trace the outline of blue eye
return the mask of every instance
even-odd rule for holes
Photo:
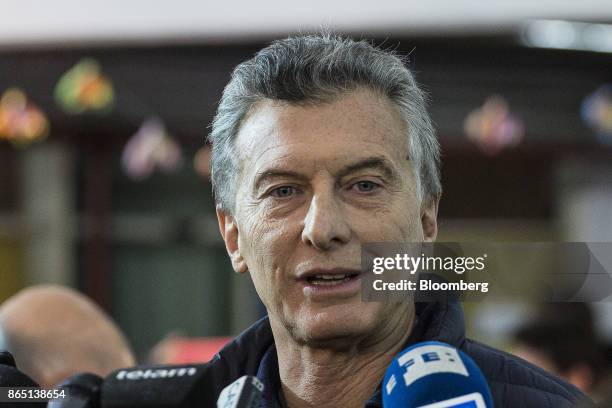
[[[271,195],[272,195],[277,198],[286,198],[292,196],[296,191],[295,187],[289,186],[282,186],[272,190]]]
[[[359,191],[362,192],[369,192],[373,191],[380,186],[378,184],[371,181],[365,180],[356,183],[352,186],[356,186]]]

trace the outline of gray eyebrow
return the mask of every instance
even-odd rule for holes
[[[367,158],[357,161],[356,163],[350,164],[341,169],[338,175],[339,178],[343,177],[353,172],[364,169],[370,168],[374,168],[382,172],[388,179],[393,180],[397,180],[397,175],[389,161],[382,157],[375,156]]]
[[[258,190],[260,186],[264,181],[272,179],[281,177],[285,177],[303,180],[303,181],[307,179],[307,177],[299,172],[286,170],[274,169],[270,169],[259,173],[256,177],[254,188]]]
[[[382,157],[374,156],[359,160],[344,167],[338,172],[337,177],[341,178],[356,171],[371,168],[377,169],[383,173],[385,177],[393,181],[398,179],[397,175],[389,161]],[[274,178],[285,177],[296,179],[304,181],[308,179],[307,176],[296,171],[277,169],[269,169],[263,171],[256,176],[254,186],[255,190],[259,189],[263,182]]]

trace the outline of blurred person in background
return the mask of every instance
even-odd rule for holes
[[[539,305],[533,318],[517,330],[514,336],[513,352],[518,356],[568,381],[584,392],[596,399],[598,392],[598,384],[605,375],[606,367],[605,355],[595,329],[592,312],[588,304],[575,302],[576,303],[555,303]]]
[[[134,365],[135,360],[127,341],[115,323],[96,305],[89,299],[76,291],[58,285],[42,285],[26,288],[4,302],[0,307],[0,349],[13,353],[18,368],[38,383],[44,388],[52,388],[71,375],[82,372],[87,372],[104,376],[117,369]]]

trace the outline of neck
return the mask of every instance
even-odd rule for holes
[[[392,360],[401,349],[410,334],[414,319],[414,309],[412,306],[409,313],[405,313],[386,327],[377,329],[374,337],[356,339],[352,347],[335,348],[331,343],[328,348],[319,344],[313,346],[297,342],[290,338],[289,334],[271,321],[278,353],[279,369],[283,392],[289,408],[310,408],[353,407],[364,406],[376,390]],[[279,331],[284,333],[277,337]]]

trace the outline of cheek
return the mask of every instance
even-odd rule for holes
[[[400,213],[398,225],[401,238],[399,238],[403,241],[422,241],[423,237],[423,232],[420,217],[420,210],[417,208],[411,208],[409,209],[405,209],[404,212]]]
[[[285,220],[279,220],[271,221],[257,213],[246,214],[242,219],[239,238],[240,251],[246,262],[253,281],[260,296],[267,306],[275,292],[281,291],[284,286],[282,282],[285,277],[285,265],[290,261],[288,255],[293,253],[291,246],[295,240],[290,238],[289,223]]]
[[[415,205],[406,203],[411,202],[406,197],[395,201],[392,205],[367,214],[360,211],[353,211],[350,215],[354,229],[358,236],[361,243],[370,242],[393,242],[420,241],[422,237],[422,231],[419,208]]]
[[[241,250],[243,256],[256,265],[268,267],[280,259],[284,259],[282,256],[286,251],[289,240],[291,234],[289,221],[282,219],[272,219],[264,214],[254,211],[245,215],[242,224],[243,228],[240,232]]]
[[[420,207],[420,201],[415,186],[411,185],[411,188],[403,193],[401,199],[395,200],[391,208],[391,217],[399,235],[398,240],[403,241],[421,241],[423,238],[423,234],[421,222]]]

